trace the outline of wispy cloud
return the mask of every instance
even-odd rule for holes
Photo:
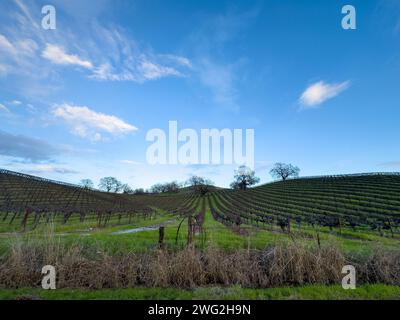
[[[270,169],[273,166],[274,162],[269,160],[260,160],[255,162],[256,166],[255,167],[255,171],[262,171]]]
[[[226,52],[226,46],[236,39],[242,30],[246,29],[255,20],[258,15],[259,9],[254,9],[244,12],[238,12],[230,10],[226,13],[203,17],[204,22],[198,29],[194,31],[190,37],[190,45],[194,50],[193,68],[197,74],[200,81],[212,94],[214,102],[233,111],[238,111],[240,108],[237,102],[238,96],[239,77],[237,75],[241,71],[245,57],[240,56],[227,59]]]
[[[172,62],[178,65],[183,66],[188,68],[192,68],[193,66],[192,62],[187,58],[186,57],[170,54],[159,54],[158,57],[167,62]]]
[[[141,49],[134,39],[130,38],[120,27],[111,27],[107,28],[95,23],[93,28],[97,38],[93,39],[95,44],[92,49],[94,58],[99,62],[89,77],[93,79],[104,81],[131,81],[141,83],[167,77],[180,77],[185,75],[186,71],[190,69],[191,63],[188,58],[172,54],[159,54],[153,53],[151,49],[147,50]],[[98,48],[96,44],[101,44]],[[103,49],[106,46],[107,50]]]
[[[63,167],[58,166],[53,164],[35,164],[29,166],[29,169],[25,169],[21,168],[23,172],[34,174],[48,173],[67,174],[75,174],[79,173],[78,171],[71,169]]]
[[[314,108],[321,104],[329,99],[333,98],[345,90],[349,87],[350,83],[349,81],[338,83],[334,83],[330,84],[323,81],[319,81],[311,85],[304,91],[299,99],[302,109]]]
[[[381,167],[392,168],[400,169],[400,161],[391,161],[389,162],[385,162],[380,164]]]
[[[89,138],[94,141],[98,141],[103,139],[102,133],[105,132],[112,135],[119,135],[129,133],[137,130],[136,127],[115,116],[102,113],[96,112],[85,106],[79,106],[68,104],[63,104],[61,105],[56,105],[52,111],[52,113],[55,117],[65,120],[72,128],[72,132],[77,135],[84,138]]]
[[[0,49],[5,55],[6,53],[15,55],[14,58],[19,58],[22,56],[31,56],[35,53],[38,48],[38,44],[33,40],[28,38],[21,38],[17,40],[13,41],[9,39],[4,35],[0,33]]]
[[[215,63],[207,59],[202,59],[199,63],[198,73],[201,81],[204,85],[210,89],[213,94],[214,99],[216,103],[220,105],[229,107],[232,111],[238,111],[239,107],[236,101],[237,95],[237,91],[234,84],[235,82],[235,77],[232,66],[224,64]]]
[[[8,67],[6,65],[2,64],[0,64],[0,76],[5,76],[7,75],[9,71],[8,72]]]
[[[0,130],[0,155],[18,158],[33,162],[48,160],[60,153],[60,149],[54,146],[43,140],[32,137],[21,135],[16,135],[5,132]]]
[[[8,38],[1,34],[0,35],[0,50],[2,50],[4,52],[8,52],[13,53],[15,52],[15,48],[14,47],[8,39]]]
[[[0,103],[0,111],[4,111],[8,113],[11,111],[6,107],[6,106]]]
[[[29,7],[20,0],[15,0],[15,2],[22,12],[31,25],[33,25],[35,29],[39,29],[40,28],[38,22],[37,24],[37,20],[33,18],[30,10]]]
[[[15,1],[15,14],[9,16],[10,23],[16,23],[16,28],[0,28],[0,76],[16,75],[24,76],[24,80],[28,79],[47,78],[48,81],[41,82],[43,86],[50,86],[53,81],[61,81],[60,72],[54,65],[69,67],[79,67],[87,70],[86,78],[101,81],[130,81],[140,83],[156,80],[167,77],[180,77],[186,75],[191,66],[191,62],[188,58],[170,53],[154,53],[150,45],[140,45],[124,30],[118,26],[103,26],[95,20],[88,24],[75,24],[68,30],[61,32],[42,32],[40,26],[35,21],[33,12],[41,12],[37,4],[19,1]],[[59,8],[66,8],[61,3]],[[35,81],[36,86],[39,81]]]
[[[165,67],[145,60],[140,63],[140,67],[139,68],[142,72],[144,78],[150,80],[157,79],[168,76],[179,76],[182,74],[181,73],[174,69],[170,67]]]
[[[121,160],[120,163],[130,165],[140,165],[141,163],[137,161],[131,160]]]
[[[48,44],[47,43],[46,47],[42,53],[42,57],[43,57],[55,64],[64,65],[73,65],[80,66],[87,69],[92,69],[93,65],[91,61],[85,60],[77,55],[71,54],[66,53],[62,47],[56,45]]]
[[[73,169],[66,167],[65,164],[47,163],[33,163],[29,162],[19,161],[15,159],[11,160],[1,165],[9,170],[31,174],[75,174],[80,173]]]
[[[0,102],[0,111],[6,112],[9,114],[14,114],[24,112],[24,110],[26,110],[30,113],[35,113],[38,111],[36,107],[31,104],[30,103],[26,104],[19,100],[11,100],[13,101],[8,101]]]
[[[22,102],[18,100],[13,100],[9,102],[9,103],[13,105],[18,106],[22,104]]]
[[[105,81],[129,81],[142,82],[150,80],[154,80],[170,76],[183,76],[182,73],[171,67],[162,66],[162,65],[151,62],[144,58],[136,65],[129,68],[118,71],[108,63],[103,64],[93,70],[93,74],[88,77],[98,80]]]

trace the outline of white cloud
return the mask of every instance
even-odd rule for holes
[[[37,19],[33,18],[29,9],[21,0],[15,0],[15,2],[20,9],[29,21],[31,25],[32,25],[36,28],[34,29],[38,29],[40,28],[38,22],[37,24]]]
[[[95,25],[94,32],[96,38],[94,43],[96,43],[91,53],[96,57],[95,61],[100,61],[93,70],[89,78],[102,81],[131,81],[141,83],[171,76],[182,76],[184,71],[190,68],[191,62],[185,57],[166,54],[155,54],[151,50],[142,50],[136,43],[136,42],[118,28],[105,28],[99,25]]]
[[[13,15],[8,16],[5,25],[15,25],[15,28],[1,29],[0,38],[0,76],[18,75],[24,77],[24,81],[35,80],[24,87],[24,91],[29,90],[38,95],[42,95],[52,90],[56,90],[62,85],[55,82],[63,77],[52,77],[58,71],[50,64],[46,60],[58,65],[81,67],[89,71],[87,75],[90,79],[104,81],[130,81],[140,83],[157,80],[164,77],[181,76],[191,68],[191,62],[186,57],[169,54],[164,55],[154,52],[150,45],[140,46],[128,33],[118,26],[104,28],[94,18],[89,27],[85,24],[76,24],[69,30],[65,30],[61,33],[55,32],[44,32],[34,18],[40,10],[40,6],[34,2],[30,3],[19,0],[14,0],[15,8]],[[85,8],[90,7],[82,3]],[[44,80],[39,82],[37,79]]]
[[[61,148],[53,146],[46,141],[29,136],[20,135],[16,135],[6,132],[5,132],[0,129],[0,155],[10,157],[23,159],[27,161],[35,162],[47,160],[51,159],[55,156],[62,152]]]
[[[160,54],[159,57],[168,61],[170,61],[182,66],[184,66],[188,68],[192,68],[193,67],[192,63],[188,58],[171,54]]]
[[[164,77],[173,76],[182,76],[182,74],[174,68],[154,63],[147,60],[143,60],[136,65],[126,66],[122,66],[122,70],[117,71],[112,67],[110,63],[105,63],[94,69],[92,74],[88,77],[98,80],[105,81],[129,81],[142,82],[146,81],[159,79]]]
[[[56,166],[52,164],[38,164],[34,165],[30,164],[29,169],[22,170],[29,173],[36,173],[34,174],[41,173],[49,173],[68,174],[77,174],[78,172],[74,170],[67,168]]]
[[[140,63],[139,68],[142,74],[145,79],[150,80],[158,79],[163,77],[172,76],[181,76],[181,74],[176,70],[170,67],[167,67],[156,64],[146,60],[145,60]]]
[[[10,37],[0,34],[0,76],[6,76],[10,74],[24,75],[24,81],[26,78],[39,77],[49,74],[46,67],[41,64],[41,62],[36,53],[38,51],[39,47],[38,43],[34,40],[24,35],[18,35],[14,34]]]
[[[388,168],[392,168],[399,169],[400,167],[400,161],[391,161],[389,162],[381,163],[380,166]]]
[[[22,102],[18,100],[14,100],[10,102],[10,104],[15,105],[21,105],[22,103]]]
[[[6,37],[2,34],[0,34],[0,50],[12,58],[17,61],[23,58],[20,56],[27,56],[29,57],[33,55],[38,48],[38,44],[34,40],[27,38],[18,40],[13,42]]]
[[[121,160],[120,163],[131,165],[140,165],[141,163],[136,161],[130,160]]]
[[[15,53],[15,47],[13,45],[4,35],[0,34],[0,50],[6,52],[11,53]]]
[[[3,64],[0,64],[0,76],[5,76],[7,75],[9,70],[7,66]]]
[[[260,160],[255,162],[256,166],[255,169],[256,171],[260,171],[269,169],[273,166],[274,162],[270,160]]]
[[[37,109],[34,105],[30,104],[27,104],[26,106],[29,111],[33,113],[37,111]]]
[[[211,61],[207,59],[203,59],[199,64],[198,72],[201,82],[212,91],[214,98],[215,102],[223,106],[227,107],[233,111],[238,111],[239,107],[236,101],[237,95],[237,91],[235,88],[236,77],[232,66],[228,65],[219,64]]]
[[[91,69],[93,68],[93,64],[89,60],[85,60],[76,55],[67,54],[62,47],[56,45],[48,44],[47,44],[45,49],[42,53],[42,56],[55,64],[64,65],[75,65],[80,66],[87,69]]]
[[[34,40],[30,39],[24,39],[16,42],[15,45],[17,49],[18,52],[24,55],[31,56],[38,50],[38,45]]]
[[[115,72],[114,68],[108,63],[105,63],[94,69],[92,75],[88,76],[90,78],[103,81],[138,81],[136,77],[135,77],[131,71],[125,70],[121,72]]]
[[[346,81],[341,83],[328,84],[323,81],[319,81],[309,86],[302,94],[299,101],[303,108],[304,109],[315,107],[320,104],[336,96],[349,87],[350,82]]]
[[[72,126],[72,132],[77,135],[85,138],[87,137],[94,141],[98,141],[104,139],[99,131],[102,131],[113,135],[124,134],[138,130],[135,126],[127,123],[121,119],[115,116],[96,112],[85,106],[78,106],[66,104],[56,105],[52,112],[55,117],[62,119]]]
[[[8,108],[2,104],[0,104],[0,111],[4,111],[8,113],[9,112],[10,112]]]

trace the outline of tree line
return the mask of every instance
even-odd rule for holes
[[[212,180],[194,175],[184,182],[180,183],[176,181],[155,184],[148,189],[139,188],[135,189],[132,188],[127,184],[120,181],[114,177],[104,177],[100,179],[98,186],[100,190],[111,193],[136,194],[144,194],[148,193],[152,194],[167,193],[175,193],[185,187],[190,187],[200,195],[205,195],[215,183]],[[256,175],[255,171],[248,167],[244,166],[241,166],[234,171],[233,181],[230,185],[231,189],[245,190],[259,183],[260,179]],[[300,169],[296,166],[279,162],[274,164],[273,168],[269,172],[272,177],[284,181],[289,178],[299,177]],[[89,179],[83,179],[79,182],[81,186],[87,189],[95,189],[93,181]]]

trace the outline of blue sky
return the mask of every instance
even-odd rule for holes
[[[0,3],[0,167],[73,183],[89,177],[96,183],[102,176],[114,176],[134,187],[148,187],[154,183],[175,180],[184,181],[192,174],[206,176],[222,186],[229,186],[236,165],[149,165],[146,161],[146,133],[153,128],[167,129],[169,120],[177,120],[179,128],[255,129],[255,169],[262,182],[272,181],[268,173],[274,162],[290,162],[300,167],[302,176],[381,171],[400,171],[399,122],[400,113],[400,5],[395,1],[141,1],[39,1],[7,0]],[[44,30],[41,26],[41,7],[50,3],[56,7],[57,30]],[[357,30],[343,30],[341,9],[344,4],[351,4],[356,8]]]

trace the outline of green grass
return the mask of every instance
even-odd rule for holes
[[[228,250],[233,250],[239,248],[261,249],[267,246],[277,244],[288,243],[293,241],[307,243],[311,246],[317,246],[316,231],[308,226],[303,226],[299,229],[296,225],[292,227],[293,236],[290,236],[286,233],[281,232],[280,227],[275,227],[271,230],[245,225],[241,227],[247,231],[248,235],[239,235],[215,220],[207,210],[204,225],[207,235],[207,240],[209,244],[213,244]],[[344,252],[354,252],[368,254],[377,246],[385,247],[387,249],[400,250],[400,238],[381,237],[368,231],[354,231],[343,228],[341,235],[336,231],[330,231],[329,228],[320,227],[318,229],[321,245],[330,244],[334,244],[341,248]]]
[[[185,290],[170,288],[165,289],[161,288],[139,288],[117,289],[90,290],[82,289],[67,289],[45,290],[38,288],[6,289],[0,289],[0,299],[16,299],[24,297],[29,297],[54,300],[85,299],[92,300],[96,299],[105,300],[112,300],[163,299],[179,300],[180,299],[203,300],[235,300],[239,299],[252,300],[284,300],[288,299],[307,300],[332,300],[355,299],[376,300],[393,299],[400,300],[400,287],[396,286],[380,285],[364,285],[359,287],[354,290],[345,290],[338,286],[308,285],[310,286],[258,289],[244,288],[238,287],[219,287],[199,288],[192,290]]]
[[[111,289],[101,290],[75,289],[63,289],[48,291],[37,288],[7,289],[0,289],[0,299],[15,299],[19,297],[28,295],[42,299],[313,299],[400,299],[400,287],[383,285],[363,285],[354,290],[344,290],[339,286],[308,285],[301,287],[294,287],[259,289],[235,287],[220,287],[198,288],[191,290],[152,288]],[[82,235],[81,231],[87,227],[75,222],[62,226],[55,225],[52,233],[44,226],[28,233],[0,233],[0,254],[8,250],[14,241],[19,241],[26,245],[39,245],[48,241],[57,241],[67,247],[77,245],[93,250],[105,251],[111,254],[125,254],[129,252],[144,252],[157,246],[158,240],[158,230],[144,231],[130,234],[112,235],[115,231],[145,226],[152,226],[171,220],[175,221],[165,227],[165,244],[168,249],[182,248],[186,245],[187,219],[182,223],[177,244],[175,242],[177,229],[181,219],[175,216],[160,212],[151,219],[136,219],[130,224],[119,224],[115,221],[111,221],[109,226],[104,228],[96,228],[90,231],[84,231],[90,236]],[[259,249],[276,244],[289,243],[293,241],[301,241],[311,246],[316,246],[315,231],[310,227],[303,227],[299,229],[293,225],[294,237],[280,231],[277,227],[270,230],[242,225],[248,231],[248,235],[240,235],[212,218],[210,211],[206,210],[204,223],[205,239],[199,235],[195,236],[195,245],[199,248],[214,246],[228,250],[236,250],[240,248]],[[398,239],[386,238],[366,232],[356,232],[346,229],[340,235],[336,232],[332,232],[327,228],[319,228],[320,237],[322,245],[334,243],[346,251],[368,254],[373,247],[380,245],[386,248],[400,248]]]
[[[165,226],[165,244],[167,248],[172,249],[182,248],[186,245],[187,225],[187,219],[182,224],[178,235],[178,239],[176,243],[177,231],[181,219],[176,216],[160,212],[150,219],[136,218],[129,224],[123,221],[119,225],[116,219],[110,221],[109,226],[99,229],[94,222],[87,221],[83,223],[72,221],[64,225],[55,222],[52,229],[53,238],[66,246],[78,245],[103,251],[113,254],[122,254],[130,252],[144,252],[157,246],[158,240],[158,230],[148,230],[135,233],[115,235],[112,232],[133,228],[158,225],[164,222],[174,220],[174,222]],[[239,249],[260,249],[277,244],[289,243],[293,241],[305,243],[311,246],[317,246],[316,231],[308,226],[303,226],[299,229],[295,224],[292,228],[293,236],[283,233],[278,227],[268,230],[253,226],[243,225],[242,229],[247,231],[247,235],[240,235],[214,219],[207,209],[203,226],[204,234],[195,236],[194,240],[197,247],[215,246],[229,251]],[[319,228],[320,239],[321,245],[334,244],[340,247],[343,251],[366,254],[370,253],[374,247],[380,246],[389,249],[399,250],[399,238],[382,237],[367,231],[354,231],[344,228],[341,235],[336,231],[331,231],[327,228]],[[13,241],[20,241],[28,243],[39,243],[44,239],[48,239],[49,227],[44,224],[39,226],[36,230],[24,233],[18,232],[12,232],[0,233],[0,253],[5,252]]]

